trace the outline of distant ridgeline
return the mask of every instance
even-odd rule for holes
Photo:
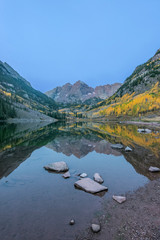
[[[56,111],[58,107],[57,105],[52,99],[48,97],[44,94],[39,91],[38,91],[31,87],[30,83],[27,81],[22,77],[13,69],[6,63],[2,63],[0,60],[0,120],[4,120],[10,118],[32,118],[30,119],[40,118],[41,120],[49,118],[47,116],[53,117],[55,114],[55,109]]]
[[[154,56],[145,63],[137,67],[130,77],[126,79],[123,85],[117,83],[110,85],[99,86],[94,89],[90,87],[83,82],[79,81],[72,85],[70,84],[66,84],[62,87],[58,87],[44,94],[36,90],[22,77],[6,63],[0,62],[0,120],[4,120],[9,118],[30,119],[36,119],[53,121],[53,118],[61,119],[72,118],[111,118],[149,116],[158,115],[160,120],[160,48]]]
[[[78,104],[85,105],[92,105],[113,95],[121,85],[121,83],[117,83],[104,85],[102,86],[98,86],[95,88],[90,87],[85,83],[84,82],[79,80],[73,84],[67,83],[61,87],[57,87],[50,91],[46,92],[46,95],[50,97],[58,103],[64,103],[69,106]]]
[[[91,107],[87,113],[88,117],[111,117],[138,116],[145,115],[149,113],[152,114],[154,113],[159,114],[160,106],[160,48],[154,56],[145,63],[137,67],[134,71],[131,76],[127,78],[122,86],[109,98],[96,104],[91,110]]]

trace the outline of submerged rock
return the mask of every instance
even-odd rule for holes
[[[85,178],[80,180],[74,183],[76,184],[73,185],[76,185],[74,186],[85,191],[89,193],[97,193],[102,191],[106,191],[109,189],[106,187],[101,185],[93,180],[89,178]]]
[[[57,172],[64,172],[68,171],[69,168],[68,167],[66,163],[62,161],[60,162],[56,162],[49,164],[46,166],[43,167],[47,170],[49,170]]]
[[[92,231],[95,233],[99,232],[101,229],[100,225],[98,224],[92,224],[91,227]]]
[[[122,203],[126,201],[126,197],[122,196],[114,196],[114,194],[112,198],[116,201],[121,204]]]
[[[150,166],[149,171],[152,172],[160,172],[160,168]]]
[[[105,182],[104,181],[100,175],[99,173],[95,173],[93,178],[95,179],[93,180],[101,184],[101,183]]]
[[[79,177],[83,178],[87,177],[87,174],[85,173],[83,173],[79,175],[81,176]]]
[[[71,176],[69,171],[68,171],[62,175],[64,178],[70,178],[70,176]]]
[[[129,152],[133,150],[131,148],[127,146],[125,149],[126,152]]]
[[[121,144],[112,144],[111,147],[115,149],[123,149],[123,145]]]

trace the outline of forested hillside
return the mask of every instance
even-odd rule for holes
[[[148,113],[152,113],[156,112],[160,110],[160,48],[154,56],[145,63],[137,67],[131,76],[126,79],[123,85],[119,88],[115,94],[108,99],[104,101],[100,102],[92,109],[88,112],[88,116],[97,117],[107,117],[111,116],[115,117],[134,116],[139,116],[144,115]]]
[[[4,119],[18,117],[20,118],[23,117],[23,112],[26,119],[27,115],[27,111],[31,113],[32,111],[32,116],[34,119],[34,114],[39,111],[38,116],[39,118],[41,113],[42,115],[43,113],[42,119],[44,115],[52,116],[54,113],[58,108],[57,104],[50,98],[48,97],[44,94],[39,91],[38,91],[31,87],[30,83],[23,78],[13,69],[6,63],[2,63],[0,60],[0,116],[0,120]]]

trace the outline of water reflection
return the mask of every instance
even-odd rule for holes
[[[134,125],[110,124],[84,123],[85,124],[79,123],[73,124],[57,123],[46,125],[43,123],[38,124],[20,124],[8,124],[10,125],[2,124],[0,126],[0,178],[7,176],[18,167],[20,163],[27,159],[35,149],[45,146],[50,149],[54,150],[58,153],[62,153],[68,156],[74,155],[76,157],[80,159],[92,152],[101,153],[108,155],[120,156],[123,155],[128,162],[133,166],[138,173],[142,174],[152,180],[160,176],[159,174],[153,174],[148,172],[148,168],[153,165],[154,166],[160,167],[159,156],[160,158],[160,131],[153,129],[151,133],[147,134],[137,132],[138,126]],[[134,150],[129,153],[122,150],[112,149],[111,144],[120,143],[125,146],[129,146]]]
[[[152,174],[147,171],[150,165],[160,167],[159,158],[159,131],[153,131],[149,134],[141,134],[137,132],[137,126],[112,124],[94,124],[96,123],[72,124],[58,123],[47,125],[41,124],[28,125],[22,124],[0,125],[0,179],[0,213],[2,217],[0,219],[0,235],[3,240],[7,240],[14,239],[18,240],[25,239],[39,240],[64,239],[74,239],[75,234],[79,231],[83,231],[90,222],[93,215],[99,208],[101,202],[104,198],[108,198],[115,194],[124,194],[129,191],[133,191],[147,183],[149,179],[160,177],[160,174]],[[99,172],[102,176],[104,180],[104,185],[108,187],[108,192],[104,192],[97,196],[75,189],[74,184],[78,178],[76,174],[86,172],[91,179],[95,172]],[[66,161],[71,174],[71,178],[65,180],[61,174],[49,173],[42,167],[54,161],[59,161],[61,160]],[[134,151],[126,153],[124,149],[120,150],[112,149],[111,144],[120,143],[126,146],[130,146]],[[76,224],[72,227],[68,224],[71,218],[76,219]]]

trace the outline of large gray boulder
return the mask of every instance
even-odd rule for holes
[[[97,193],[102,191],[106,191],[109,189],[106,187],[101,185],[93,180],[89,178],[85,178],[80,180],[74,183],[76,184],[73,185],[76,185],[74,186],[85,191],[89,193],[94,193],[92,194]]]
[[[69,168],[68,167],[66,163],[62,161],[60,162],[56,162],[49,164],[46,166],[43,167],[47,170],[58,172],[64,172],[68,171]]]

